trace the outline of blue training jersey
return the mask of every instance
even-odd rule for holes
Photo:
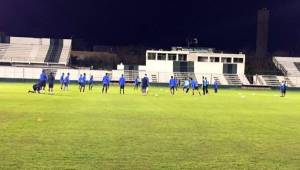
[[[125,85],[126,81],[124,77],[121,77],[119,80],[119,85],[121,86]]]
[[[69,84],[70,80],[69,81],[69,76],[66,76],[64,80],[64,83]]]
[[[170,79],[169,84],[170,87],[175,87],[176,85],[177,84],[175,79]]]
[[[109,76],[104,76],[102,81],[103,83],[103,85],[109,85],[110,83],[110,81]]]

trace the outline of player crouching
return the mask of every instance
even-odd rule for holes
[[[42,93],[40,92],[42,88],[41,83],[39,82],[35,84],[34,84],[32,88],[34,90],[29,90],[28,93],[40,93],[38,94]]]

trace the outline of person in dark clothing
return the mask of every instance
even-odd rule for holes
[[[51,72],[48,78],[48,84],[49,90],[49,94],[52,94],[53,96],[54,92],[53,91],[55,79],[54,74]]]
[[[143,95],[147,95],[148,93],[149,81],[149,77],[148,79],[147,74],[145,74],[145,76],[142,80],[142,84],[141,82],[142,86],[141,84],[142,89],[142,93]]]
[[[32,88],[34,90],[29,90],[28,93],[39,93],[40,95],[41,88],[42,88],[39,82],[35,84],[34,84]]]

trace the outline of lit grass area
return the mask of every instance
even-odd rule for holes
[[[100,94],[100,85],[96,86],[93,91],[80,94],[77,86],[73,85],[68,92],[62,92],[56,88],[54,96],[41,94],[27,94],[32,84],[10,83],[0,83],[0,169],[160,169],[299,169],[300,165],[300,92],[288,92],[287,98],[281,98],[278,91],[252,91],[236,89],[230,90],[222,90],[217,94],[212,94],[204,96],[185,94],[180,89],[175,96],[171,96],[167,88],[151,87],[149,96],[142,96],[140,91],[134,91],[132,87],[128,87],[124,96],[118,94],[118,87],[112,87],[107,95]]]

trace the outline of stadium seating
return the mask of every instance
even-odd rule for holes
[[[290,76],[300,76],[300,58],[292,57],[274,57],[273,60],[276,66],[278,67],[282,67],[281,70],[284,69],[284,74]]]
[[[12,63],[43,64],[47,64],[67,65],[69,60],[71,49],[71,40],[48,39],[34,38],[10,37],[10,43],[0,43],[0,62],[5,63]]]
[[[274,57],[273,60],[274,63],[277,68],[281,70],[284,75],[285,75],[284,78],[281,78],[280,81],[284,81],[283,80],[287,81],[288,85],[291,87],[300,87],[300,57]]]

